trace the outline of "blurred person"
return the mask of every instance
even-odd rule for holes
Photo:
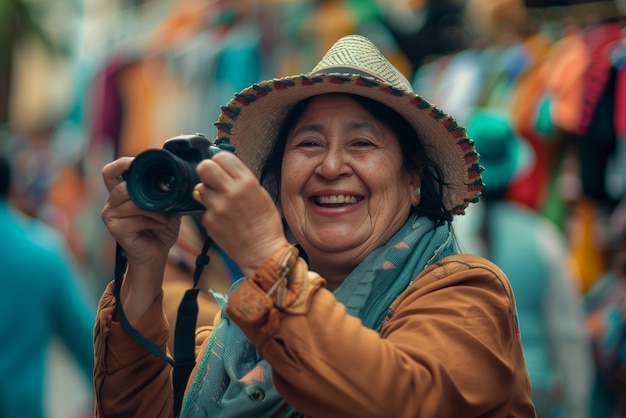
[[[498,267],[481,257],[457,254],[453,237],[453,215],[460,215],[482,190],[477,154],[463,127],[412,91],[410,83],[367,38],[353,34],[337,41],[311,73],[260,82],[240,92],[223,109],[217,125],[220,144],[232,144],[238,153],[220,152],[196,167],[200,180],[192,194],[204,208],[200,219],[209,236],[230,256],[244,274],[232,287],[214,327],[198,329],[196,366],[188,381],[179,416],[390,417],[534,417],[530,384],[519,336],[514,296],[506,277]],[[125,156],[103,167],[103,177],[109,192],[101,217],[127,257],[127,269],[108,286],[100,301],[96,330],[96,416],[134,416],[167,417],[178,414],[170,365],[155,355],[167,351],[168,325],[163,313],[163,276],[169,251],[180,233],[180,216],[142,209],[130,199],[128,182],[121,176],[135,160]],[[138,344],[137,333],[153,345]]]
[[[46,372],[48,368],[47,360],[52,339],[57,338],[64,344],[80,369],[90,393],[94,361],[93,338],[93,323],[96,305],[84,288],[62,236],[55,230],[43,222],[18,211],[11,203],[11,186],[12,176],[11,163],[7,157],[0,156],[0,241],[4,244],[0,255],[3,290],[0,297],[0,313],[4,319],[0,323],[0,336],[3,342],[0,359],[0,415],[4,418],[36,418],[48,416],[44,410]]]
[[[611,254],[609,267],[605,273],[600,276],[586,294],[586,299],[588,312],[587,325],[592,336],[596,371],[593,391],[592,418],[616,418],[626,416],[626,198],[622,198],[609,217],[607,232],[608,236],[607,247]]]
[[[567,261],[567,240],[564,233],[540,213],[522,203],[506,198],[507,187],[519,176],[532,167],[533,152],[529,144],[513,130],[507,113],[499,109],[479,108],[474,111],[468,122],[468,135],[474,139],[479,150],[485,186],[480,204],[473,206],[457,231],[463,250],[484,256],[499,266],[509,278],[515,293],[523,347],[533,389],[533,401],[539,418],[568,417],[589,418],[593,360],[589,335],[585,331],[585,314],[583,297]]]
[[[64,144],[57,143],[55,132],[59,129],[60,122],[54,117],[18,131],[14,130],[3,138],[5,153],[11,157],[12,179],[10,200],[13,207],[29,217],[38,219],[51,227],[59,233],[71,255],[72,260],[79,271],[83,282],[91,288],[94,283],[86,277],[92,274],[89,268],[89,253],[87,243],[95,241],[96,235],[90,225],[94,225],[93,218],[89,220],[86,211],[93,192],[101,188],[90,188],[84,173],[84,167],[80,155],[80,146],[70,140]],[[97,289],[90,290],[92,296],[101,292],[102,286],[97,286]]]

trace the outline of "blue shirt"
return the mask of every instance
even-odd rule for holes
[[[90,381],[93,373],[93,333],[96,305],[81,282],[62,237],[57,231],[40,221],[26,217],[12,208],[5,199],[0,198],[0,318],[0,340],[0,414],[3,418],[44,417],[44,385],[48,351],[52,337],[57,336],[66,346]]]

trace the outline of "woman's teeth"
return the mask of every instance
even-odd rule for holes
[[[318,204],[354,204],[358,201],[356,196],[352,195],[332,195],[328,196],[317,196],[314,201]]]

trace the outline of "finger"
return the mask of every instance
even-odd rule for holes
[[[207,187],[212,187],[218,189],[223,184],[227,182],[231,179],[223,169],[216,162],[211,159],[205,159],[200,162],[197,167],[196,170],[201,181],[195,188],[197,190],[203,191],[198,187],[203,185]]]
[[[106,186],[109,191],[110,191],[123,180],[121,179],[123,174],[128,168],[133,159],[132,157],[122,157],[111,162],[105,165],[102,171],[103,179]]]
[[[242,160],[236,155],[231,153],[226,152],[222,152],[215,155],[212,159],[229,175],[234,178],[239,178],[240,176],[244,176],[251,172]]]
[[[158,223],[165,224],[170,220],[170,215],[160,212],[147,211],[140,208],[131,200],[128,194],[127,189],[125,184],[121,184],[112,190],[104,205],[103,212],[107,212],[110,217],[123,218],[128,218],[134,216],[142,216],[157,221]]]
[[[101,215],[104,223],[116,240],[120,242],[128,251],[132,247],[125,247],[135,242],[139,234],[144,234],[149,231],[152,231],[159,234],[164,233],[169,235],[168,231],[172,230],[172,221],[175,219],[163,215],[139,210],[130,201],[117,206],[111,206],[107,201]],[[135,248],[135,251],[144,251],[140,248]]]
[[[197,168],[197,172],[204,184],[217,190],[223,191],[232,188],[231,182],[236,182],[240,184],[247,179],[255,179],[254,175],[240,159],[236,155],[226,152],[218,153],[218,154],[211,159],[207,159],[200,162]]]
[[[148,216],[143,213],[127,214],[120,216],[115,209],[108,211],[104,211],[102,216],[103,220],[109,229],[117,238],[124,237],[132,237],[139,232],[151,230],[160,230],[168,227],[168,223],[160,219]]]
[[[107,201],[109,207],[117,207],[127,202],[131,202],[130,196],[128,192],[127,185],[124,180],[122,180],[119,178],[111,178],[107,180],[112,186],[109,190],[109,195]]]

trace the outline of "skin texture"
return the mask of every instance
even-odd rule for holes
[[[403,168],[400,146],[393,130],[372,116],[360,105],[348,96],[338,94],[320,96],[313,99],[288,136],[282,166],[283,174],[281,184],[281,205],[283,213],[294,235],[308,254],[311,268],[327,279],[329,289],[333,290],[361,260],[375,248],[385,243],[406,220],[411,206],[419,204],[419,198],[414,191],[420,180],[416,175],[409,175]],[[333,195],[354,196],[357,202],[319,206],[315,201],[321,197]]]

